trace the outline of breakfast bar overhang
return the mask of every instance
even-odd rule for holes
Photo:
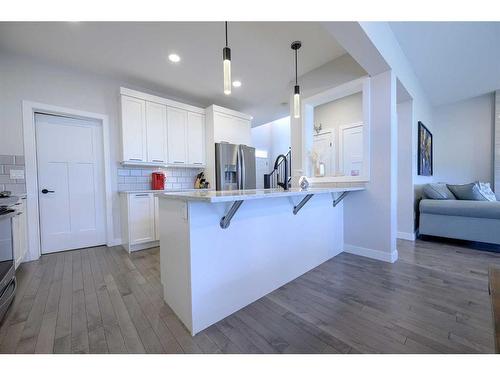
[[[340,202],[348,192],[363,190],[360,186],[296,189],[256,189],[252,190],[167,193],[158,194],[160,211],[160,244],[161,280],[164,292],[164,299],[193,335],[316,267],[341,252],[343,244],[343,206]]]

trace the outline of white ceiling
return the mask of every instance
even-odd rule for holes
[[[232,65],[233,79],[241,79],[243,86],[238,89],[234,88],[231,96],[225,96],[222,91],[222,49],[224,45],[224,22],[159,22],[155,23],[129,22],[118,22],[90,23],[86,22],[46,23],[0,23],[0,50],[115,77],[134,79],[176,93],[178,97],[195,104],[206,106],[214,103],[247,113],[254,116],[254,126],[288,115],[288,106],[282,103],[288,101],[290,83],[294,78],[293,52],[290,47],[292,41],[301,40],[303,45],[299,52],[299,75],[306,73],[346,53],[320,23],[308,22],[229,22],[229,45],[232,51]],[[169,62],[166,57],[172,52],[178,53],[183,61],[176,65]]]
[[[391,27],[403,51],[412,65],[419,80],[433,105],[441,105],[480,95],[500,89],[500,23],[490,22],[390,22]]]

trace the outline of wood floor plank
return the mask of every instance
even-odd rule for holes
[[[107,346],[107,350],[111,353],[126,353],[127,351],[123,337],[115,314],[113,308],[98,261],[97,254],[98,249],[90,249],[89,254],[91,269],[94,281],[94,285],[96,290],[96,295],[101,316],[105,338]]]
[[[54,349],[54,344],[55,330],[57,318],[57,311],[52,311],[43,315],[43,317],[40,331],[37,338],[35,350],[35,353],[52,354]]]
[[[27,263],[24,263],[19,266],[18,272],[16,276],[17,282],[17,286],[16,295],[14,299],[10,308],[5,315],[3,321],[0,325],[0,354],[3,341],[7,336],[8,329],[12,322],[12,317],[15,311],[17,311],[22,300],[24,296],[29,283],[34,273],[34,269],[39,265],[35,262],[31,262]]]
[[[64,255],[64,266],[63,271],[61,293],[59,301],[54,344],[54,353],[71,353],[72,308],[73,286],[73,264],[72,257],[74,252],[66,252]]]
[[[112,276],[110,275],[105,275],[105,280],[112,305],[116,316],[124,339],[126,348],[129,353],[145,353],[145,349],[140,339],[137,331],[133,323],[127,310],[121,295]]]
[[[141,310],[133,294],[130,294],[123,297],[123,299],[131,318],[147,353],[164,353],[165,351],[151,326]]]
[[[7,338],[0,347],[0,353],[5,354],[12,354],[16,353],[17,348],[23,332],[26,321],[21,322],[10,325],[7,329]]]
[[[185,353],[203,353],[202,349],[198,346],[187,330],[175,315],[171,309],[165,304],[160,311],[160,317],[165,323],[169,330],[170,330]]]
[[[29,313],[21,338],[18,344],[17,351],[21,353],[34,353],[38,336],[41,326],[52,279],[56,262],[56,256],[55,255],[47,257],[47,261],[44,267],[44,272],[41,280],[41,284],[37,291],[31,310]]]
[[[193,337],[163,300],[163,287],[160,280],[159,249],[155,248],[129,254],[120,247],[97,247],[41,256],[41,260],[24,264],[18,269],[18,293],[5,319],[0,325],[0,353],[183,353],[493,353],[493,328],[488,291],[487,270],[490,265],[500,266],[500,254],[481,251],[454,244],[418,240],[414,242],[398,241],[399,260],[393,264],[343,253],[199,333]]]
[[[160,317],[160,309],[164,302],[161,298],[156,298],[156,296],[151,296],[145,293],[144,289],[146,284],[140,282],[137,278],[132,276],[127,279],[132,293],[141,309],[159,340],[163,348],[165,353],[182,353],[183,351],[178,342]]]
[[[85,298],[84,285],[82,266],[82,255],[85,251],[78,251],[73,254],[73,283],[72,306],[71,329],[71,353],[90,353],[87,325],[87,318]]]

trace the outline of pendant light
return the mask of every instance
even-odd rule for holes
[[[296,41],[291,44],[291,48],[295,51],[295,77],[294,96],[293,100],[294,106],[294,118],[300,118],[300,88],[298,84],[297,64],[297,60],[298,50],[301,46],[301,42],[300,41]]]
[[[225,46],[223,49],[223,68],[224,90],[224,94],[229,95],[231,94],[231,51],[228,45],[227,20],[225,23]]]

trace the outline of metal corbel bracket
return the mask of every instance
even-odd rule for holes
[[[222,229],[226,229],[230,226],[231,220],[243,202],[243,200],[238,200],[233,203],[226,215],[221,218],[220,222],[220,226]]]
[[[336,199],[334,198],[333,201],[333,207],[336,207],[345,197],[349,192],[347,191],[343,191],[340,196]],[[332,193],[332,197],[335,197],[334,196]]]
[[[314,194],[307,194],[299,203],[298,205],[294,206],[293,213],[295,215],[299,212],[302,207],[311,199]]]

